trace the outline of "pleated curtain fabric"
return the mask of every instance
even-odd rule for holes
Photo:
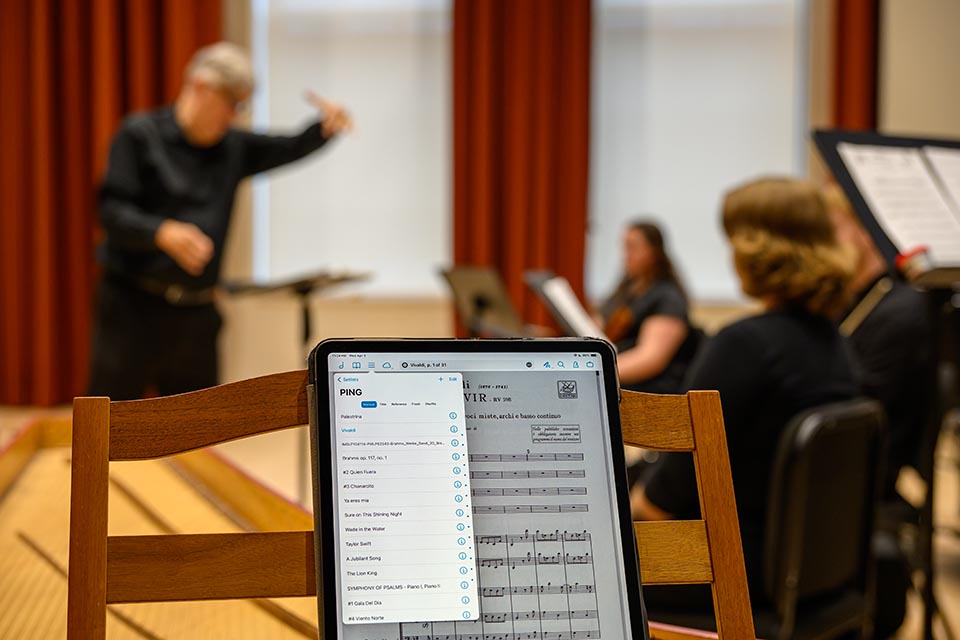
[[[523,272],[529,269],[550,269],[567,278],[582,298],[588,190],[590,102],[591,3],[587,0],[454,0],[453,29],[454,151],[454,264],[492,266],[500,270],[514,304],[528,322],[546,323],[546,313],[524,285]]]
[[[105,162],[110,140],[123,114],[169,102],[180,89],[183,68],[196,48],[221,39],[221,0],[9,0],[0,3],[0,404],[47,405],[64,402],[84,391],[89,359],[91,310],[96,271],[94,249],[99,237],[95,207],[95,188]]]
[[[874,130],[877,124],[877,92],[878,86],[879,0],[842,0],[834,3],[834,28],[833,125],[837,128],[853,130]]]

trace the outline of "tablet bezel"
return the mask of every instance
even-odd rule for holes
[[[325,611],[336,612],[336,575],[333,522],[333,492],[320,492],[321,482],[329,483],[333,471],[332,464],[328,355],[335,353],[489,353],[597,352],[601,357],[604,389],[608,418],[621,542],[631,627],[635,637],[647,638],[649,634],[645,607],[643,603],[638,550],[629,503],[629,492],[619,410],[620,392],[614,349],[607,341],[589,338],[501,339],[332,339],[321,341],[309,354],[309,382],[314,400],[310,409],[311,437],[310,447],[314,475],[312,479],[317,569],[318,614],[321,637],[338,638],[339,622],[336,615],[325,615]],[[644,630],[637,636],[636,629]]]

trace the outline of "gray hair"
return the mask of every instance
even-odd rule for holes
[[[199,49],[193,56],[186,69],[186,76],[188,80],[197,79],[205,81],[215,86],[229,91],[236,96],[242,96],[251,92],[254,87],[254,80],[251,62],[246,52],[240,47],[231,43],[222,41]]]

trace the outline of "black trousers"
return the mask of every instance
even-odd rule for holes
[[[164,299],[108,277],[98,287],[93,324],[92,359],[88,394],[109,396],[113,400],[139,399],[150,388],[160,395],[171,395],[213,386],[218,383],[217,337],[223,320],[213,303],[197,306],[173,306]]]

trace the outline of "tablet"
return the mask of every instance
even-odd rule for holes
[[[326,340],[311,352],[309,388],[319,615],[322,638],[352,640],[629,640],[648,637],[629,502],[619,417],[619,390],[612,347],[600,339],[526,340]]]

